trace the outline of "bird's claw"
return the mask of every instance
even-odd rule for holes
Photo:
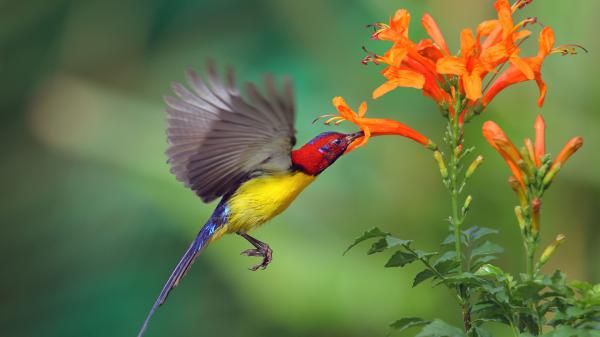
[[[269,265],[272,260],[272,249],[267,245],[265,245],[255,249],[249,249],[242,252],[241,255],[252,256],[262,256],[263,258],[262,262],[256,265],[249,268],[250,270],[255,271],[259,269],[265,269]]]

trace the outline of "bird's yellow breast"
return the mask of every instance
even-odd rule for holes
[[[314,181],[315,177],[301,172],[292,172],[282,174],[259,177],[250,180],[242,184],[227,202],[229,213],[227,223],[215,235],[215,239],[226,233],[243,232],[247,232],[259,226],[285,210],[304,188]]]

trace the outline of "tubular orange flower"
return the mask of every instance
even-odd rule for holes
[[[569,158],[583,145],[583,138],[579,136],[573,138],[568,141],[554,161],[553,165],[564,165]]]
[[[518,151],[512,142],[508,138],[502,129],[495,123],[491,121],[486,121],[483,125],[482,130],[484,136],[488,142],[503,158],[508,165],[513,175],[518,181],[522,188],[525,188],[522,171],[520,169],[518,164],[519,160],[522,160]]]
[[[339,115],[324,115],[318,118],[330,117],[325,123],[328,124],[334,121],[336,125],[346,120],[351,122],[358,126],[363,131],[364,136],[357,139],[347,148],[346,153],[366,144],[371,136],[390,135],[399,135],[413,140],[423,145],[432,150],[438,147],[429,139],[406,125],[394,120],[377,118],[368,118],[364,117],[366,113],[367,107],[366,103],[362,102],[357,113],[352,110],[346,103],[342,97],[337,96],[333,98],[332,102],[338,111]]]
[[[544,60],[552,51],[554,43],[554,31],[549,27],[545,27],[540,33],[538,54],[534,57],[521,59],[530,66],[534,74],[534,78],[538,86],[540,93],[538,104],[541,107],[544,101],[547,89],[545,82],[542,80],[541,71],[541,67]],[[513,63],[508,69],[499,76],[492,84],[489,89],[485,94],[482,100],[484,105],[486,105],[501,91],[507,87],[514,84],[529,80],[529,78],[517,67]]]
[[[439,28],[433,18],[426,12],[422,18],[422,24],[428,34],[432,39],[439,49],[445,56],[450,54],[448,47],[444,38]]]
[[[541,159],[545,153],[545,122],[541,114],[539,114],[534,124],[535,136],[535,161],[537,166],[539,167],[541,163]]]

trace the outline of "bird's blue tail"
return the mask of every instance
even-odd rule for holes
[[[200,231],[185,253],[181,258],[179,262],[170,276],[152,307],[137,336],[142,337],[150,320],[158,307],[164,303],[172,289],[176,287],[184,276],[196,258],[206,246],[215,231],[221,226],[222,222],[217,220],[219,219],[214,214],[209,221]]]

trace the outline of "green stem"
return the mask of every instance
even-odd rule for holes
[[[456,258],[460,268],[460,272],[465,272],[462,251],[461,228],[464,221],[464,215],[461,210],[463,206],[459,204],[459,197],[461,188],[459,180],[461,153],[457,150],[461,145],[461,128],[458,123],[458,116],[450,119],[448,144],[450,153],[449,168],[449,182],[448,186],[450,194],[452,213],[452,222],[454,233]],[[471,329],[471,309],[468,291],[464,286],[458,286],[456,290],[459,298],[462,311],[464,331],[467,332]],[[459,108],[454,111],[461,111]]]

